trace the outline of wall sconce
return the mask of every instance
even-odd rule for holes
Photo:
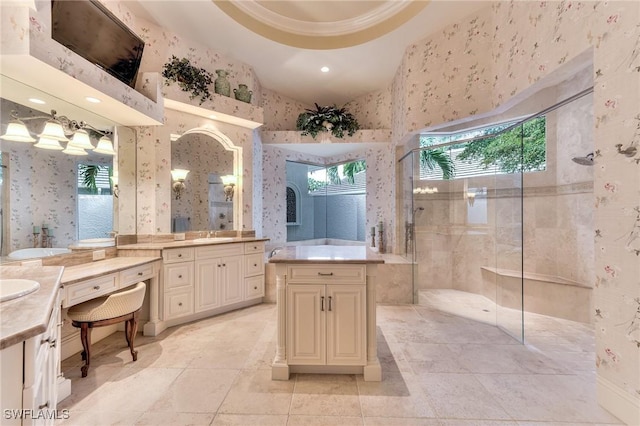
[[[184,183],[189,172],[189,170],[181,169],[175,169],[171,170],[173,182],[172,188],[175,194],[175,199],[177,200],[181,198],[182,193],[186,187]]]
[[[233,201],[234,189],[237,182],[236,176],[232,175],[226,175],[220,177],[224,186],[225,201],[229,202]]]
[[[11,111],[11,119],[7,127],[5,134],[0,136],[0,139],[17,142],[31,143],[36,142],[23,121],[47,119],[42,132],[38,135],[38,140],[34,147],[52,150],[62,150],[65,154],[76,155],[88,155],[87,150],[93,150],[98,153],[110,155],[115,155],[112,142],[107,136],[110,132],[100,130],[82,121],[71,120],[65,116],[57,116],[56,110],[51,110],[51,116],[31,116],[18,118],[17,111]],[[102,136],[95,149],[91,143],[89,135],[86,128]],[[60,142],[67,142],[66,148],[60,145]]]
[[[465,194],[465,198],[466,198],[469,205],[472,206],[474,205],[476,195],[478,195],[475,192],[471,191],[467,191]]]
[[[113,192],[114,197],[118,198],[119,196],[118,179],[118,175],[116,171],[114,171],[112,176],[110,178],[113,189],[112,194]]]

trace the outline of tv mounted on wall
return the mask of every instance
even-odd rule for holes
[[[130,86],[134,87],[144,47],[144,42],[101,4],[93,0],[87,1],[51,0],[52,27],[52,38],[84,58],[103,69],[110,74]]]

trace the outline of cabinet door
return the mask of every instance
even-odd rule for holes
[[[327,285],[325,309],[327,310],[327,365],[366,365],[366,309],[365,286],[361,285]]]
[[[221,281],[223,289],[222,292],[223,298],[222,305],[226,305],[243,301],[244,297],[244,286],[243,263],[243,256],[232,256],[219,259],[222,265],[221,270],[222,276]]]
[[[206,260],[199,260],[195,262],[195,312],[199,312],[221,306],[221,282],[222,268],[220,259],[208,259]]]
[[[288,365],[324,365],[326,361],[326,347],[325,342],[326,338],[325,315],[327,307],[324,295],[325,285],[287,285],[287,316],[286,321],[287,327],[286,348]]]
[[[192,279],[193,271],[193,262],[181,262],[183,263],[178,263],[166,265],[163,268],[163,277],[164,289],[165,291],[175,289],[181,287],[190,287],[194,284]]]

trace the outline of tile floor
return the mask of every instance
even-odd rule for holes
[[[92,365],[87,378],[80,378],[80,355],[75,355],[63,362],[64,373],[72,382],[72,395],[60,403],[58,409],[70,409],[70,419],[58,423],[65,425],[458,425],[548,425],[618,424],[618,420],[597,405],[595,396],[594,341],[592,328],[583,324],[536,315],[527,315],[527,345],[522,345],[493,325],[428,306],[410,305],[378,306],[378,353],[383,369],[383,382],[365,382],[358,375],[293,375],[289,381],[272,381],[270,366],[275,350],[276,309],[274,304],[264,304],[169,329],[158,337],[137,337],[138,361],[132,362],[121,331],[94,345]]]

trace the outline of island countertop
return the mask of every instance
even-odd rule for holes
[[[383,258],[377,253],[365,246],[350,246],[312,245],[308,246],[303,245],[299,246],[290,246],[286,247],[269,259],[269,263],[287,263],[310,264],[323,264],[327,263],[346,264],[380,264],[384,263]]]
[[[30,279],[40,283],[39,289],[28,295],[0,303],[0,350],[47,331],[48,322],[56,301],[64,268],[60,266],[1,266],[0,271],[1,278],[11,278]]]

